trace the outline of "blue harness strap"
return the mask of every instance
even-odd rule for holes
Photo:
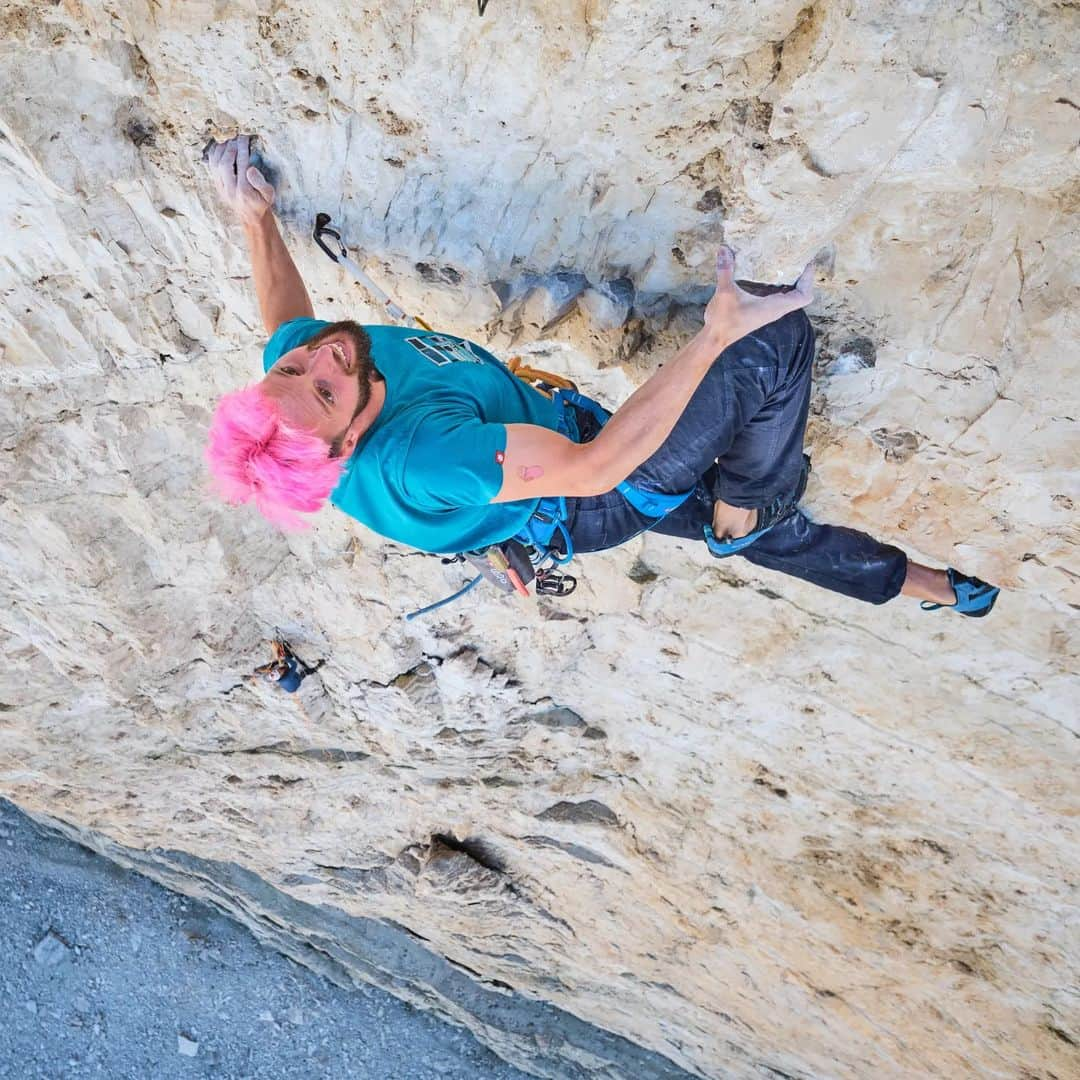
[[[632,485],[626,480],[617,485],[616,489],[626,500],[632,506],[645,516],[658,519],[662,518],[684,503],[694,490],[674,495],[665,493],[645,491]]]
[[[712,527],[704,526],[705,541],[713,557],[722,558],[737,554],[757,541],[793,512],[804,493],[811,468],[810,458],[804,453],[802,466],[795,490],[792,494],[778,496],[769,504],[759,510],[758,521],[762,524],[751,533],[734,539],[721,540],[716,537]]]
[[[573,546],[571,537],[565,523],[567,516],[565,497],[548,497],[541,500],[537,508],[522,530],[512,538],[538,551],[542,557],[536,565],[550,560],[555,565],[561,565],[569,562],[573,557]],[[557,533],[561,533],[564,542],[565,554],[561,555],[551,548],[551,541]]]

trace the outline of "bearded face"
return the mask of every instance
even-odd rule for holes
[[[341,456],[343,441],[352,423],[370,402],[373,381],[382,379],[371,360],[369,336],[356,322],[340,321],[324,328],[310,340],[284,354],[272,367],[260,385],[263,393],[275,400],[288,420],[302,429],[310,431],[327,442],[332,457]]]

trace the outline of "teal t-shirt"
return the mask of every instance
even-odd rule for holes
[[[356,449],[331,499],[334,505],[383,536],[424,551],[446,553],[470,550],[502,541],[519,532],[537,507],[538,499],[491,504],[502,484],[501,458],[506,446],[506,423],[525,423],[557,430],[557,408],[552,401],[513,375],[505,365],[478,345],[450,335],[400,327],[375,325],[363,327],[371,339],[371,359],[386,381],[386,403]],[[330,323],[302,317],[280,325],[263,349],[264,370],[268,371],[283,354],[304,343]]]

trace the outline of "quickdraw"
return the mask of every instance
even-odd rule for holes
[[[406,325],[431,331],[432,327],[421,318],[407,313],[383,290],[370,277],[349,255],[346,247],[338,231],[331,227],[331,216],[321,211],[316,216],[312,236],[319,248],[334,262],[348,271],[381,305],[393,319]],[[335,253],[326,241],[327,237],[335,242],[339,252]]]

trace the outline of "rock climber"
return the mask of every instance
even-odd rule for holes
[[[289,693],[295,693],[300,687],[304,678],[316,672],[322,665],[322,660],[313,667],[308,665],[295,654],[287,641],[279,637],[271,641],[273,661],[255,668],[253,673]]]
[[[476,343],[428,330],[316,320],[309,295],[274,221],[275,190],[252,163],[249,139],[243,136],[212,146],[207,157],[216,188],[245,231],[258,301],[267,333],[262,381],[221,398],[211,426],[206,457],[220,494],[233,505],[250,501],[277,527],[296,528],[327,501],[384,537],[424,551],[456,554],[518,538],[562,555],[610,549],[647,530],[704,542],[717,557],[732,555],[875,605],[901,594],[920,599],[927,610],[947,608],[975,618],[989,613],[1000,590],[973,576],[914,563],[900,549],[848,528],[813,522],[799,507],[809,465],[803,451],[815,338],[804,309],[813,297],[813,269],[808,266],[793,287],[758,287],[734,280],[734,252],[720,248],[715,289],[697,334],[611,414],[573,392],[544,396]]]

